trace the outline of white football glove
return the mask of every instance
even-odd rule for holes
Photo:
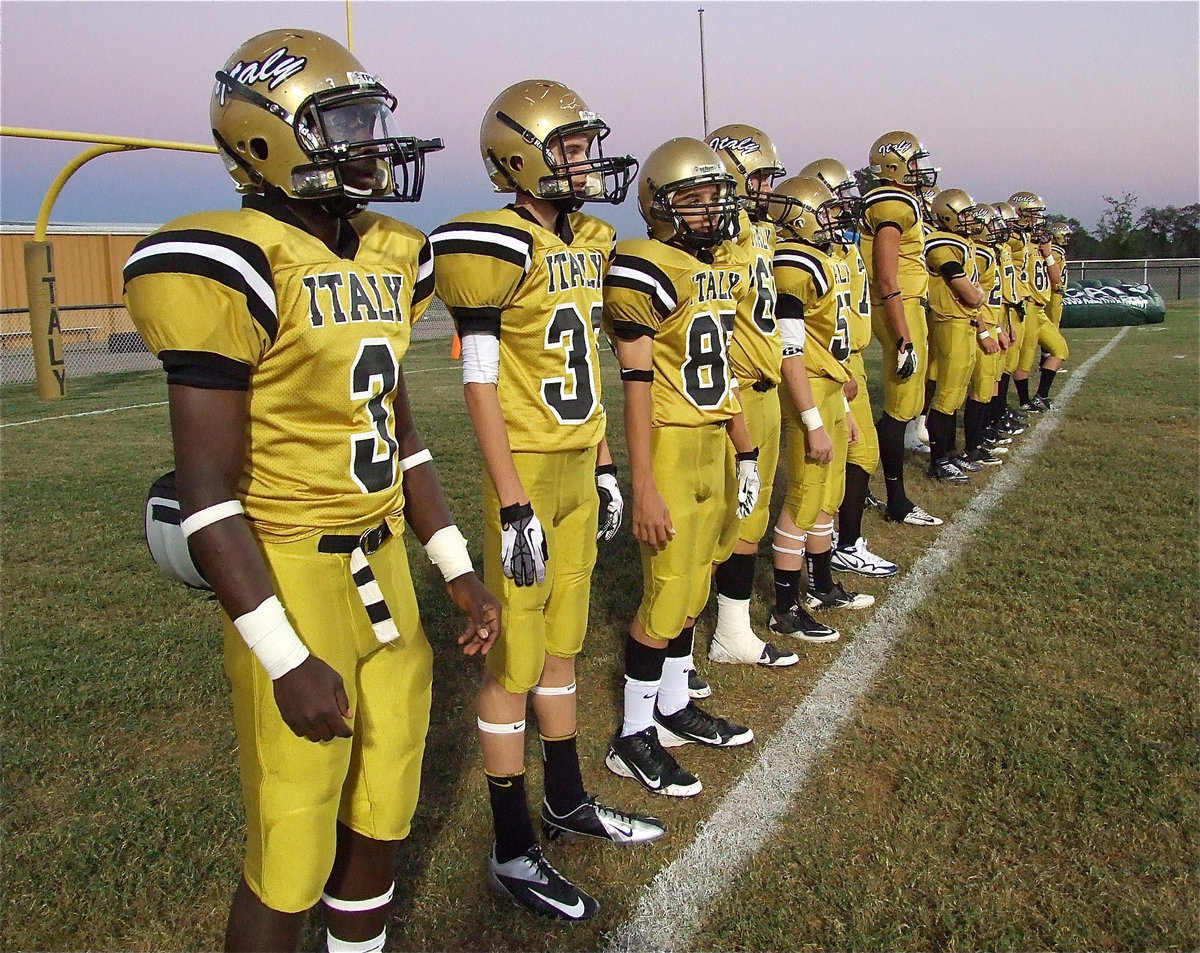
[[[616,477],[616,467],[610,464],[596,468],[596,483],[599,500],[599,514],[597,540],[611,541],[615,537],[622,523],[624,502]]]
[[[736,454],[738,485],[738,501],[737,518],[742,519],[747,518],[753,511],[757,503],[761,487],[761,480],[757,463],[758,447],[749,452],[742,454]]]
[[[897,376],[902,380],[907,379],[918,371],[919,360],[912,342],[906,342],[898,347],[897,364]]]
[[[501,558],[504,575],[512,579],[517,586],[527,586],[544,583],[548,553],[545,534],[530,504],[526,502],[501,508],[502,540]]]

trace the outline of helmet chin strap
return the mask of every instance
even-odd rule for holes
[[[572,195],[572,196],[551,200],[550,203],[555,210],[560,213],[567,214],[575,212],[582,208],[583,201]]]

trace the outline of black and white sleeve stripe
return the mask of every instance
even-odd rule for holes
[[[435,279],[433,259],[433,250],[430,242],[427,237],[422,245],[418,257],[418,265],[413,295],[413,305],[418,304],[432,296],[435,290]]]
[[[434,230],[430,237],[435,255],[468,254],[490,257],[513,264],[528,274],[533,254],[533,239],[527,232],[513,227],[491,223],[469,222],[451,222]]]
[[[140,242],[124,266],[123,279],[126,284],[136,277],[152,274],[189,274],[201,276],[222,284],[245,297],[249,312],[273,343],[278,333],[278,313],[274,283],[269,263],[262,248],[250,241],[222,233],[199,229],[187,229],[154,234]]]
[[[779,247],[774,258],[774,267],[795,267],[810,275],[817,293],[821,297],[828,293],[830,286],[830,279],[821,263],[814,255],[794,247]]]
[[[608,285],[639,291],[647,295],[661,318],[666,318],[678,308],[678,300],[671,281],[663,271],[651,262],[643,258],[626,255],[614,254],[605,281]]]

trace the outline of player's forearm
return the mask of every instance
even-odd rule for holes
[[[464,385],[466,404],[489,475],[495,487],[501,507],[529,501],[525,492],[515,465],[508,436],[507,426],[494,384],[470,383]]]
[[[625,403],[624,418],[631,479],[635,494],[656,487],[654,475],[651,447],[652,413],[651,385],[644,382],[624,382]]]
[[[740,411],[729,420],[727,429],[730,440],[737,454],[749,453],[754,450],[755,446],[746,424],[744,414]]]
[[[801,354],[788,357],[783,360],[781,367],[781,373],[792,400],[798,411],[803,412],[815,408],[815,400],[812,393],[811,384],[804,362],[804,358]]]

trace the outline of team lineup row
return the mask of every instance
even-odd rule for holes
[[[1028,411],[1041,411],[1066,350],[1051,310],[1062,276],[1063,249],[1049,242],[1040,197],[1023,191],[993,209],[955,188],[935,193],[937,174],[916,136],[893,131],[872,145],[866,191],[837,159],[816,160],[790,179],[769,136],[745,124],[667,141],[642,161],[603,152],[609,128],[572,89],[546,79],[517,83],[497,96],[481,123],[481,158],[497,192],[513,196],[504,208],[462,215],[426,235],[365,206],[420,199],[426,154],[442,146],[394,130],[395,98],[344,47],[316,32],[280,29],[249,39],[221,68],[209,107],[215,143],[243,199],[240,210],[185,215],[141,242],[125,266],[126,302],[138,329],[167,372],[175,470],[152,486],[145,522],[152,555],[172,578],[213,590],[220,602],[249,837],[225,935],[227,949],[295,949],[304,913],[322,903],[331,952],[383,949],[397,846],[413,822],[430,707],[432,653],[423,631],[400,533],[415,532],[468,622],[459,642],[465,655],[485,657],[476,713],[494,835],[486,876],[493,891],[533,912],[567,921],[591,918],[600,905],[545,859],[525,794],[524,733],[532,704],[545,768],[540,823],[545,839],[591,837],[633,846],[665,835],[657,817],[606,806],[588,794],[576,749],[576,660],[584,641],[598,541],[616,536],[627,509],[609,450],[599,370],[601,329],[620,362],[631,495],[629,526],[641,549],[644,590],[625,643],[624,706],[604,764],[658,795],[695,796],[703,784],[667,750],[692,743],[727,748],[752,742],[754,732],[696,705],[713,692],[693,664],[694,625],[716,582],[718,618],[707,655],[713,662],[786,668],[799,656],[758,636],[749,613],[758,544],[771,529],[775,602],[766,626],[776,638],[828,643],[840,637],[817,613],[870,606],[874,599],[833,582],[833,569],[886,578],[900,571],[861,538],[870,475],[883,464],[887,519],[920,527],[942,522],[910,501],[903,480],[906,431],[926,406],[932,477],[956,481],[1001,459],[1023,415],[1006,407],[1010,374]],[[483,582],[477,577],[410,409],[402,366],[412,329],[436,293],[452,313],[461,339],[464,397],[482,456]],[[613,227],[581,207],[622,201],[635,182],[648,237],[617,241]],[[863,352],[874,336],[884,348],[882,414],[871,410]],[[1048,353],[1036,399],[1025,390],[1039,342]],[[786,474],[782,509],[772,527],[769,511],[776,475]],[[964,408],[965,452],[956,451],[956,412]]]

